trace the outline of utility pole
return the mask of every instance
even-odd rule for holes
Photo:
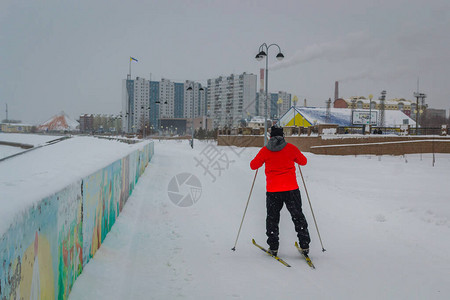
[[[296,105],[297,101],[298,103],[298,98],[295,94],[293,98],[294,107],[293,112],[294,110],[294,120],[293,118],[294,122],[294,127],[296,127],[295,121]]]
[[[373,95],[371,94],[369,94],[369,134],[371,133],[372,119],[372,103]]]
[[[330,123],[331,109],[331,98],[329,98],[326,102],[327,106],[326,113],[326,122],[329,123]]]
[[[351,99],[351,112],[352,126],[354,121],[354,119],[353,121],[354,115],[354,114],[356,107],[356,99],[355,97]]]
[[[416,135],[418,135],[419,116],[423,111],[422,109],[424,108],[426,95],[427,94],[416,92],[414,93],[414,97],[416,97],[416,109],[415,113],[416,117]],[[421,99],[421,107],[419,107],[419,99]]]

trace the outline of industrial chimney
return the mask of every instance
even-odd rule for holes
[[[339,85],[338,81],[335,81],[335,91],[334,100],[337,100],[339,97]]]

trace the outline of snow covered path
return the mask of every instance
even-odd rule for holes
[[[288,212],[283,208],[280,226],[280,254],[293,268],[287,268],[263,253],[251,244],[251,237],[265,247],[265,178],[262,168],[258,174],[240,237],[235,252],[230,250],[233,246],[254,176],[248,165],[259,149],[255,148],[218,147],[212,144],[197,141],[193,151],[186,142],[155,141],[155,155],[109,234],[99,250],[74,285],[70,299],[315,299],[447,299],[450,295],[450,184],[450,155],[437,155],[436,165],[432,168],[431,155],[410,155],[406,157],[354,157],[320,156],[307,153],[308,165],[302,169],[326,251],[322,252],[303,186],[298,177],[304,208],[312,239],[310,255],[317,269],[312,271],[297,253],[294,244],[296,237]],[[176,206],[169,198],[168,191],[171,180],[180,173],[193,173],[201,182],[201,195],[194,205],[187,207]],[[221,152],[207,173],[198,163],[206,164],[216,151]],[[179,194],[188,194],[189,190],[182,186]]]

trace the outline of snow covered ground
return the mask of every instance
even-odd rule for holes
[[[28,144],[36,146],[59,138],[63,136],[64,135],[52,135],[30,134],[8,133],[1,133],[0,131],[0,141],[3,141],[19,143]]]
[[[19,147],[12,146],[0,145],[0,159],[6,157],[13,155],[21,152],[25,150]]]
[[[99,250],[75,283],[69,299],[363,299],[448,299],[450,295],[450,170],[450,155],[437,155],[434,168],[431,155],[408,155],[404,157],[382,156],[322,156],[305,153],[309,161],[302,169],[326,252],[323,254],[300,177],[299,184],[312,239],[310,255],[316,267],[315,271],[310,269],[298,254],[294,246],[296,235],[288,212],[283,208],[280,226],[280,256],[293,266],[287,268],[262,252],[251,244],[252,237],[265,247],[265,177],[262,168],[257,175],[255,185],[236,250],[232,251],[255,172],[249,169],[249,161],[257,154],[258,148],[218,147],[214,144],[196,141],[193,151],[185,141],[155,141],[155,154],[118,219]],[[177,180],[187,178],[190,184],[180,184],[177,192]],[[179,201],[178,194],[194,202]]]
[[[46,142],[54,140],[62,136],[45,135],[29,134],[3,133],[0,132],[0,141],[6,142],[10,142],[26,144],[30,145],[37,146],[41,144],[45,144]],[[4,145],[0,145],[0,159],[11,155],[25,151],[25,149],[18,147],[8,146]]]

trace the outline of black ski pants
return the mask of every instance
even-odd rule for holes
[[[308,230],[308,225],[305,217],[302,211],[302,206],[299,188],[295,190],[279,192],[266,192],[266,205],[267,209],[266,228],[266,233],[268,237],[267,242],[270,248],[274,250],[278,249],[279,245],[279,230],[280,212],[285,202],[287,208],[291,215],[299,241],[301,249],[309,248],[310,238]]]

